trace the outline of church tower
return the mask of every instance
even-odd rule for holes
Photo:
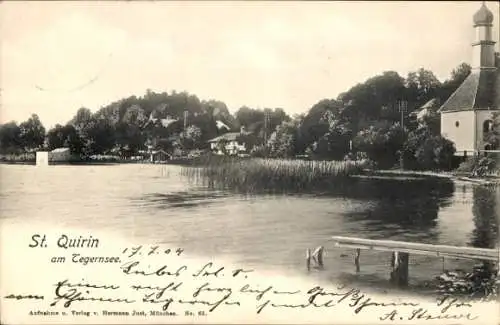
[[[472,155],[490,149],[484,140],[492,125],[492,117],[494,112],[500,112],[500,76],[499,57],[495,50],[496,41],[493,36],[493,26],[494,16],[483,1],[482,6],[473,16],[474,39],[472,43],[472,50],[471,73],[457,89],[440,108],[441,118],[441,130],[442,136],[454,142],[458,155]]]
[[[483,1],[482,7],[473,15],[473,21],[475,32],[475,39],[472,45],[473,46],[472,69],[495,69],[495,42],[492,35],[493,21],[493,14],[486,6]]]

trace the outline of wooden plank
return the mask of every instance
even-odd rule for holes
[[[465,254],[451,254],[440,252],[436,252],[421,250],[404,249],[398,248],[397,251],[419,255],[452,258],[463,259],[478,260],[476,259],[494,261],[498,260],[485,255]],[[357,249],[375,250],[379,251],[383,251],[392,252],[397,250],[391,247],[375,246],[372,245],[368,246],[364,246],[359,244],[355,245],[345,244],[336,243],[336,246],[341,247]]]
[[[499,261],[499,250],[495,249],[490,249],[452,246],[444,245],[439,245],[425,244],[385,240],[375,240],[337,236],[333,236],[332,239],[335,243],[336,246],[353,248],[358,249],[365,249],[383,251],[396,251],[404,253],[432,256],[447,257],[463,259],[474,259],[494,261]]]

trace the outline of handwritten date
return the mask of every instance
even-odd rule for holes
[[[125,248],[122,252],[122,254],[127,254],[128,258],[132,257],[136,255],[147,256],[162,254],[168,255],[171,254],[175,254],[179,257],[184,251],[181,247],[174,250],[170,248],[162,249],[159,245],[155,245],[149,246],[140,245],[138,246],[131,247]]]

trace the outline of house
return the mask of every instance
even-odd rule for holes
[[[66,162],[70,161],[72,156],[71,152],[69,148],[57,148],[49,152],[49,162]]]
[[[242,126],[240,132],[234,132],[226,133],[222,135],[212,139],[208,141],[211,151],[215,153],[220,155],[224,154],[231,155],[243,155],[248,153],[248,141],[252,134],[250,132],[246,132],[245,128]]]
[[[49,152],[45,151],[37,151],[36,154],[36,166],[45,166],[49,165],[49,156],[48,158]]]
[[[49,152],[47,151],[36,151],[36,166],[44,166],[48,165],[52,163],[62,163],[69,162],[72,158],[71,152],[69,148],[57,148]]]
[[[160,149],[161,150],[157,150],[151,151],[150,156],[150,161],[153,162],[163,162],[168,160],[171,158],[171,154],[165,151]]]
[[[143,127],[145,128],[151,125],[156,126],[160,126],[166,128],[170,126],[172,124],[179,121],[178,119],[175,119],[169,116],[163,119],[157,118],[153,118],[153,114],[151,113],[148,120],[147,121]]]
[[[472,72],[441,107],[439,111],[441,115],[441,132],[442,136],[454,142],[457,150],[457,155],[467,155],[476,154],[483,150],[488,149],[484,139],[492,125],[492,117],[494,112],[499,112],[500,106],[500,75],[499,54],[495,52],[495,42],[492,36],[493,22],[493,15],[483,2],[481,8],[473,15],[473,27],[475,31],[475,39],[472,45]]]
[[[422,106],[418,109],[409,114],[414,117],[419,121],[422,121],[425,117],[433,113],[436,113],[440,108],[439,103],[439,99],[437,98],[433,98],[427,102]]]

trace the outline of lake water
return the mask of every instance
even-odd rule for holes
[[[1,187],[0,207],[3,232],[14,226],[27,227],[36,232],[36,224],[65,228],[75,228],[112,233],[124,238],[146,243],[162,242],[184,248],[190,255],[226,259],[248,266],[304,276],[317,276],[327,279],[338,279],[370,285],[382,285],[387,282],[390,260],[390,253],[361,252],[361,274],[355,274],[352,250],[334,248],[327,238],[335,235],[377,239],[405,240],[413,242],[494,248],[498,241],[498,214],[495,200],[499,190],[471,185],[432,180],[416,180],[412,181],[356,179],[332,193],[313,194],[303,193],[272,195],[247,195],[211,190],[190,181],[181,175],[179,165],[126,165],[80,166],[54,166],[44,167],[13,165],[0,165]],[[441,273],[443,269],[470,268],[475,262],[415,256],[410,256],[410,279],[412,288],[422,288],[426,281]],[[305,270],[305,250],[323,244],[326,250],[325,269],[312,275]]]

